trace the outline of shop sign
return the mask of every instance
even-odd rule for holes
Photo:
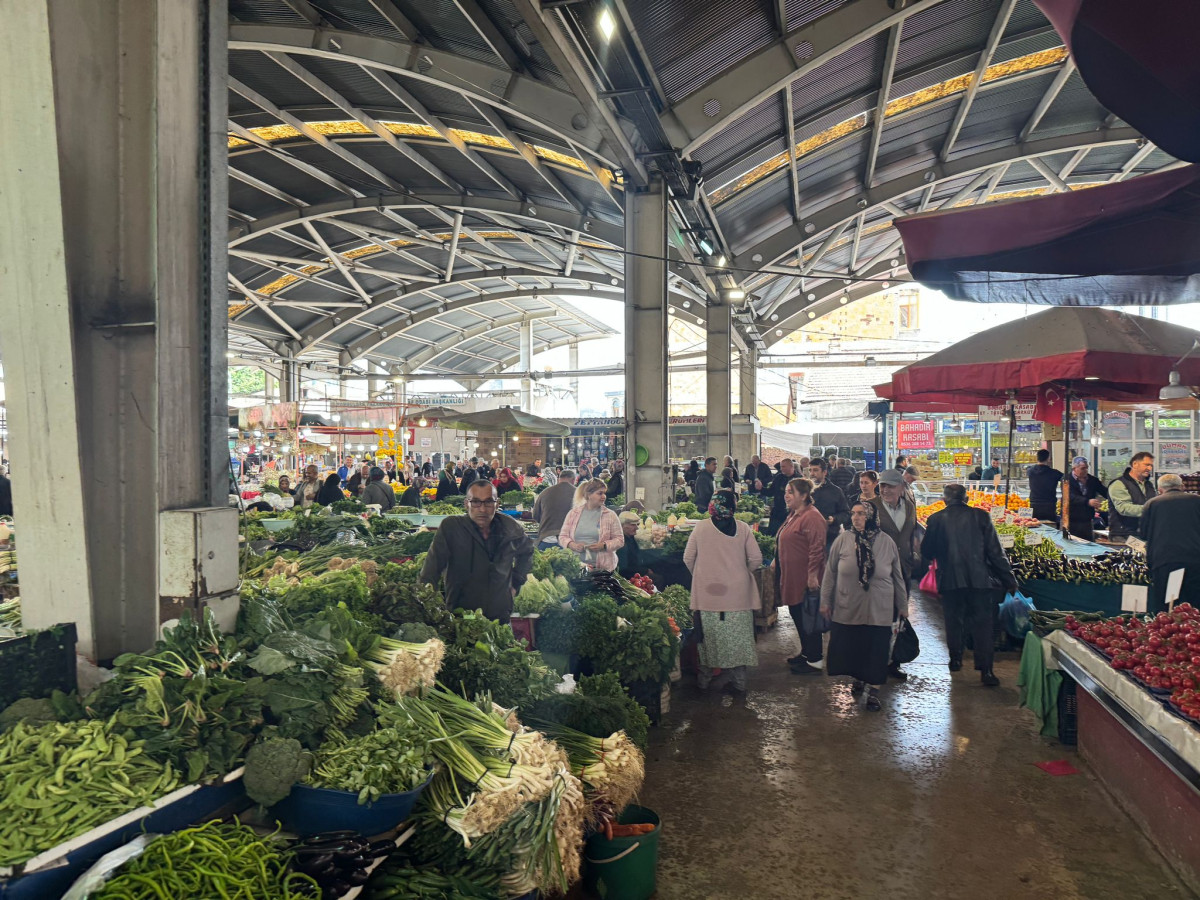
[[[421,438],[421,447],[432,447],[432,438]]]
[[[238,412],[239,429],[243,431],[284,429],[295,428],[299,420],[299,404],[294,402],[240,408]]]
[[[1190,450],[1188,444],[1184,442],[1160,442],[1159,451],[1158,467],[1163,471],[1187,471],[1191,464]]]
[[[530,442],[532,447],[540,447],[542,443],[542,438],[532,438]]]
[[[957,453],[953,454],[953,463],[957,466],[968,466],[972,464],[974,458],[972,453]]]
[[[935,445],[935,426],[932,421],[912,420],[901,420],[896,422],[897,448],[903,450],[933,449]]]
[[[938,453],[938,465],[953,465],[955,454],[949,450],[940,450]]]
[[[1000,421],[1008,419],[1008,413],[1005,404],[999,405],[988,405],[979,407],[979,419],[985,421]],[[1016,419],[1028,421],[1034,418],[1035,403],[1016,403]]]

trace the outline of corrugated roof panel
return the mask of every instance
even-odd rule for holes
[[[886,47],[886,34],[880,34],[862,42],[792,83],[793,108],[798,120],[808,119],[817,111],[865,92],[877,91],[882,74],[882,65]]]
[[[810,24],[822,16],[834,11],[850,0],[786,0],[786,27],[788,31],[793,31]]]
[[[1048,25],[1044,32],[1017,39],[1012,39],[1016,35],[1008,36],[998,47],[992,58],[991,63],[996,64],[1009,62],[1020,57],[1063,46],[1061,38]]]
[[[290,57],[294,62],[307,69],[358,107],[378,106],[386,109],[397,110],[406,109],[401,102],[386,90],[360,66],[350,62],[316,57]]]
[[[1107,115],[1107,110],[1095,99],[1076,71],[1070,78],[1033,133],[1035,137],[1045,137],[1091,130],[1099,126]]]
[[[502,61],[497,57],[452,0],[420,0],[416,3],[403,4],[407,15],[420,32],[423,39],[439,48],[449,50],[462,56],[487,62],[496,65],[503,65]]]
[[[986,146],[993,146],[997,143],[1011,143],[1024,125],[1044,91],[1044,78],[1023,80],[977,93],[953,148],[952,157],[968,155]]]
[[[231,20],[255,23],[308,26],[307,20],[278,0],[229,0],[229,15]]]
[[[648,0],[643,2],[628,4],[629,13],[669,99],[674,102],[695,92],[715,76],[756,51],[768,46],[778,38],[772,18],[759,0],[732,0],[719,4],[706,4],[700,15],[694,0]]]
[[[696,150],[691,156],[703,163],[706,177],[720,179],[725,170],[740,158],[759,149],[767,142],[775,143],[783,136],[785,111],[781,94],[775,94],[768,98]],[[755,158],[729,174],[736,177],[751,169],[766,158],[759,153],[753,153]],[[784,149],[785,144],[774,151]]]
[[[1045,16],[1032,0],[1017,0],[1011,15],[1005,32],[1006,36],[1018,34],[1049,24]]]
[[[265,97],[280,108],[291,109],[302,107],[332,111],[336,109],[328,100],[292,76],[264,54],[256,51],[233,51],[229,58],[229,75]]]
[[[955,106],[953,102],[935,104],[909,115],[889,119],[883,130],[877,167],[877,180],[881,182],[894,179],[914,171],[921,171],[929,167],[940,150],[946,133],[954,114]]]
[[[908,18],[905,22],[897,58],[898,72],[928,65],[933,61],[974,50],[982,51],[1000,5],[1000,0],[947,0]],[[968,64],[966,71],[974,67]]]

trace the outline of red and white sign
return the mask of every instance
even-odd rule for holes
[[[985,421],[1008,421],[1008,411],[1006,405],[979,406],[979,419]],[[1017,403],[1015,407],[1016,411],[1016,420],[1021,421],[1030,421],[1034,419],[1036,403]]]
[[[935,435],[935,426],[932,421],[910,420],[901,420],[896,422],[897,448],[901,450],[913,450],[932,449],[936,446]]]
[[[1065,403],[1065,392],[1061,389],[1052,385],[1044,385],[1038,389],[1034,415],[1033,419],[1044,422],[1055,423],[1062,423]],[[1083,412],[1086,408],[1085,401],[1075,400],[1072,404],[1072,412]]]

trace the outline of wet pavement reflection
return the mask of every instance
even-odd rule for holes
[[[777,626],[758,640],[760,666],[750,672],[747,694],[699,690],[688,676],[673,689],[669,716],[652,733],[642,802],[658,812],[665,823],[660,855],[658,897],[664,900],[735,900],[761,898],[1041,898],[1191,897],[1127,816],[1117,808],[1074,751],[1040,735],[1031,712],[1017,708],[1017,653],[999,654],[996,666],[1002,687],[983,688],[968,655],[961,673],[948,672],[939,601],[915,596],[913,621],[921,641],[922,656],[906,667],[908,683],[891,682],[882,690],[883,712],[872,713],[850,693],[849,679],[791,675],[785,659],[799,650],[795,629],[785,612]],[[1083,772],[1054,779],[1032,764],[1064,757]]]

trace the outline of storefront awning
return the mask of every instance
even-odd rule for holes
[[[1040,197],[897,218],[896,225],[903,239],[909,270],[918,281],[954,299],[988,303],[1015,302],[1057,306],[1096,306],[1167,305],[1200,301],[1200,166],[1194,165],[1111,184]]]

